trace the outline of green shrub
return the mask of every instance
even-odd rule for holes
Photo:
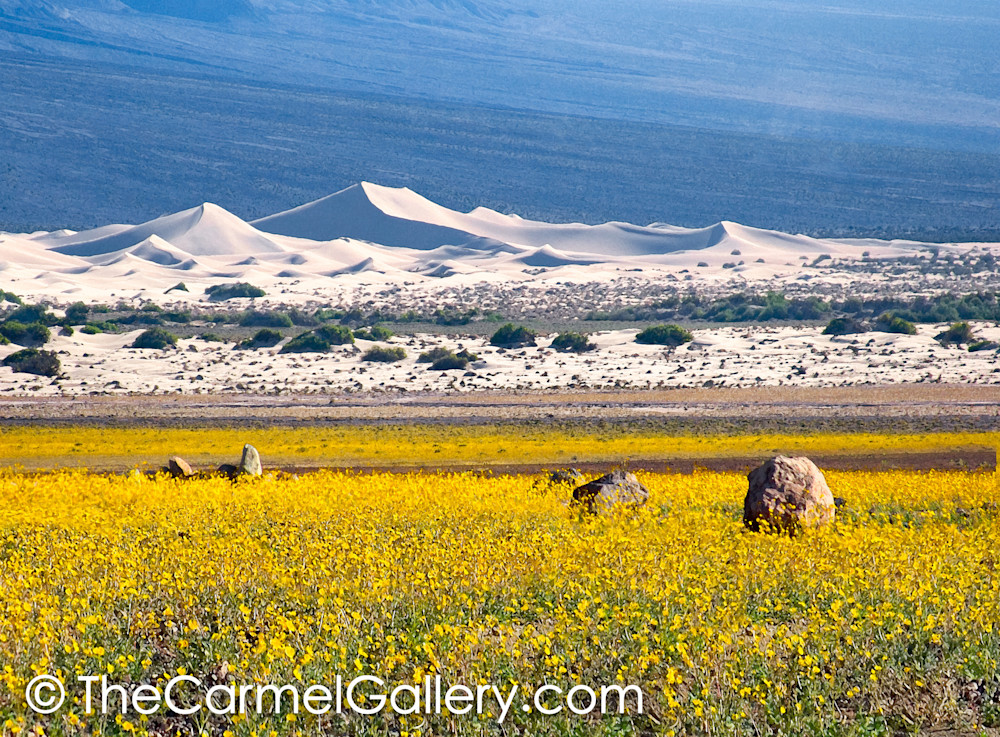
[[[188,310],[184,310],[182,311],[169,311],[163,312],[162,316],[165,321],[174,323],[185,324],[191,322],[192,318],[192,313]]]
[[[351,330],[347,326],[341,325],[324,325],[313,331],[330,345],[354,344],[354,336]]]
[[[383,362],[390,363],[400,361],[406,359],[406,351],[402,348],[398,347],[380,346],[374,346],[366,352],[362,357],[362,361],[377,362]]]
[[[161,313],[164,311],[163,308],[152,302],[148,301],[141,305],[138,311],[143,312],[150,312]]]
[[[330,308],[320,308],[315,311],[314,315],[315,319],[321,322],[326,322],[341,319],[345,314],[343,310],[338,310]]]
[[[104,332],[98,325],[92,324],[87,324],[81,328],[81,333],[90,335],[97,334]]]
[[[977,340],[969,344],[968,349],[969,352],[977,352],[987,350],[993,350],[999,347],[997,343],[989,340],[981,339],[982,340]]]
[[[648,327],[637,334],[635,342],[642,344],[662,345],[672,347],[676,347],[693,340],[693,335],[687,330],[676,324],[665,324]]]
[[[66,322],[71,325],[81,325],[85,323],[90,312],[90,308],[83,302],[75,302],[66,308]]]
[[[237,298],[256,298],[266,296],[266,291],[248,283],[230,283],[232,284],[214,285],[207,288],[204,293],[214,301],[222,301]]]
[[[15,320],[8,320],[0,325],[0,333],[10,342],[25,346],[37,346],[47,343],[51,336],[49,329],[43,324],[36,322],[27,325]]]
[[[917,332],[916,328],[911,322],[891,313],[887,312],[882,314],[876,319],[876,324],[880,331],[889,333],[913,335]]]
[[[166,290],[165,294],[169,293],[173,291],[180,291],[189,292],[188,288],[184,282],[180,282]]]
[[[10,340],[5,337],[4,335],[0,334],[0,345],[8,345],[10,344]]]
[[[281,333],[272,329],[266,328],[258,331],[251,337],[241,342],[237,347],[244,349],[269,348],[275,346],[281,341],[283,337]]]
[[[315,331],[306,332],[294,337],[281,349],[280,353],[312,353],[325,352],[330,351],[331,343]]]
[[[947,347],[953,345],[970,344],[974,342],[976,338],[969,323],[965,322],[955,322],[946,330],[935,336],[935,338],[942,346]]]
[[[61,364],[56,354],[51,351],[28,348],[14,353],[3,359],[3,365],[10,367],[13,371],[51,377],[57,377],[61,371]]]
[[[47,326],[56,325],[59,321],[48,309],[47,305],[37,304],[34,305],[22,305],[9,314],[4,317],[5,321],[14,321],[26,324],[37,323]]]
[[[564,332],[558,334],[552,341],[551,346],[553,349],[561,352],[570,352],[581,353],[594,350],[597,346],[588,339],[585,335],[574,332]]]
[[[258,311],[250,310],[241,319],[239,324],[244,327],[291,328],[293,325],[292,319],[286,313],[277,311]]]
[[[8,302],[19,305],[24,304],[20,297],[11,292],[0,290],[0,302]]]
[[[492,336],[490,342],[494,346],[506,348],[515,348],[536,345],[536,332],[524,326],[516,326],[512,323],[507,323],[498,329]]]
[[[60,328],[59,333],[60,335],[68,337],[72,336],[75,332],[73,326],[65,325]]]
[[[226,342],[224,338],[216,333],[211,332],[207,332],[200,335],[199,338],[204,341],[209,342]]]
[[[369,329],[363,328],[355,330],[353,334],[356,339],[369,340],[388,340],[393,337],[393,333],[387,328],[381,325],[377,325]]]
[[[437,346],[428,351],[422,353],[418,356],[417,363],[432,363],[442,358],[455,355],[454,352],[447,348],[441,346]]]
[[[867,328],[860,322],[851,318],[843,317],[839,317],[831,320],[823,331],[822,335],[831,335],[835,336],[862,333],[867,331]]]
[[[320,325],[320,320],[304,311],[297,308],[293,308],[287,313],[293,325],[303,327],[314,327]]]
[[[449,355],[440,357],[431,364],[428,370],[441,371],[463,369],[467,368],[469,362],[468,358],[454,354],[449,352]]]
[[[154,327],[143,332],[136,338],[131,347],[141,349],[164,349],[172,346],[176,346],[178,338],[170,332],[158,327]]]

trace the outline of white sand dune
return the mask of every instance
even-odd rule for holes
[[[316,201],[249,223],[210,203],[135,225],[108,225],[88,231],[21,234],[0,233],[0,269],[6,288],[31,299],[61,300],[69,293],[82,300],[111,301],[126,298],[203,301],[206,286],[232,280],[253,281],[288,303],[316,300],[337,301],[375,295],[372,290],[451,290],[442,298],[454,303],[459,292],[477,284],[529,286],[543,291],[554,284],[603,285],[637,279],[654,285],[685,281],[685,289],[783,289],[818,279],[830,289],[858,288],[860,270],[846,267],[865,258],[929,255],[931,250],[960,255],[976,247],[1000,253],[1000,244],[928,244],[900,241],[816,239],[722,222],[696,230],[657,223],[643,226],[612,222],[600,225],[543,223],[478,207],[465,214],[443,207],[411,191],[361,183]],[[872,291],[902,285],[870,269],[864,278]],[[184,279],[191,292],[164,297],[164,290]],[[828,257],[821,268],[805,268],[820,257]],[[627,294],[613,304],[630,304],[634,299]],[[642,288],[632,283],[624,291]]]

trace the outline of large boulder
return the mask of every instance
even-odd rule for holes
[[[744,505],[744,524],[754,532],[761,529],[790,532],[794,533],[800,529],[833,522],[835,515],[835,499],[821,471],[812,461],[805,457],[777,456],[767,461],[748,474],[748,490]]]
[[[182,458],[178,456],[174,456],[169,459],[167,468],[170,474],[176,478],[186,478],[194,475],[194,472],[190,465]]]
[[[238,469],[238,473],[242,475],[258,476],[262,475],[262,465],[259,453],[255,447],[249,444],[245,444],[241,460]]]
[[[649,499],[649,492],[632,473],[618,469],[573,490],[573,502],[582,505],[589,513],[610,512],[622,506],[641,506]]]

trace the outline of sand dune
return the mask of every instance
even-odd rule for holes
[[[687,288],[740,289],[782,289],[815,279],[841,289],[860,284],[858,271],[844,266],[871,257],[891,257],[930,253],[931,249],[960,255],[975,247],[971,244],[926,244],[897,241],[819,239],[752,228],[726,221],[693,230],[658,223],[642,226],[613,222],[599,225],[543,223],[478,207],[466,214],[445,208],[412,191],[361,183],[316,201],[249,223],[210,203],[135,225],[110,225],[87,231],[0,235],[0,270],[9,288],[28,297],[59,300],[66,294],[95,301],[128,298],[161,300],[164,290],[182,280],[196,287],[182,297],[172,293],[170,299],[201,300],[206,286],[229,280],[252,281],[268,290],[277,289],[287,303],[313,299],[342,300],[358,288],[464,289],[475,284],[536,284],[541,290],[550,279],[579,284],[601,284],[635,278],[654,283],[685,281]],[[884,289],[888,279],[872,270],[865,278],[871,290]],[[821,268],[804,271],[804,263],[829,257]],[[1000,251],[998,244],[980,244],[980,248]]]

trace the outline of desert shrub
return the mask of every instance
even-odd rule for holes
[[[453,351],[447,348],[441,346],[437,346],[428,351],[422,353],[418,356],[417,363],[432,363],[437,360],[449,356],[454,355]]]
[[[37,304],[32,305],[22,305],[4,317],[6,321],[13,321],[27,324],[38,323],[47,326],[52,326],[59,322],[58,318],[49,311],[47,305]]]
[[[574,332],[564,332],[557,335],[552,341],[551,346],[554,349],[561,352],[571,352],[580,353],[590,351],[596,349],[596,344],[592,343],[585,335]]]
[[[0,345],[9,345],[11,341],[1,334],[0,335]]]
[[[239,324],[244,327],[288,328],[293,326],[292,320],[286,313],[278,311],[263,311],[249,310],[241,319]]]
[[[326,322],[334,320],[338,320],[343,317],[344,311],[331,308],[319,308],[314,313],[315,319],[321,322]]]
[[[319,325],[320,321],[317,317],[306,312],[298,308],[293,308],[286,312],[293,325],[303,327],[314,327]]]
[[[465,369],[468,365],[470,359],[451,353],[449,355],[440,357],[433,362],[428,370],[440,371],[461,369]]]
[[[244,349],[269,348],[275,346],[281,341],[283,337],[281,333],[273,329],[265,328],[258,331],[252,336],[239,343],[238,347]]]
[[[207,332],[200,335],[199,336],[200,339],[207,342],[226,342],[223,337],[215,333],[211,332]]]
[[[189,292],[188,288],[184,282],[180,282],[166,290],[165,294],[174,291],[180,291]]]
[[[354,344],[354,336],[350,328],[344,325],[324,325],[313,331],[330,345]]]
[[[281,349],[280,353],[312,353],[325,352],[329,351],[331,346],[330,342],[317,332],[313,331],[309,331],[298,335],[294,337]]]
[[[846,317],[839,317],[831,320],[823,331],[822,335],[831,335],[835,336],[862,333],[867,331],[867,327],[860,322],[854,319]]]
[[[996,342],[984,339],[972,341],[968,346],[968,352],[977,352],[987,350],[993,350],[999,347]]]
[[[144,331],[136,338],[131,347],[141,349],[164,349],[172,346],[176,346],[178,337],[169,332],[159,327],[155,327]]]
[[[376,325],[371,328],[362,328],[355,330],[353,334],[356,339],[369,340],[389,340],[393,335],[392,331],[385,327],[380,325]]]
[[[451,308],[439,308],[434,311],[433,320],[436,324],[448,326],[464,325],[471,322],[480,315],[480,311],[477,307],[465,311],[461,311]]]
[[[138,311],[145,312],[152,312],[161,313],[164,311],[163,308],[152,302],[148,301],[141,305]]]
[[[69,325],[63,325],[59,330],[60,335],[68,337],[74,335],[74,328]]]
[[[165,321],[174,323],[183,324],[189,323],[194,318],[189,310],[182,310],[180,311],[167,311],[163,312],[162,316]]]
[[[910,322],[897,315],[887,312],[879,316],[876,321],[879,330],[883,332],[899,334],[905,334],[912,335],[916,334],[916,327]]]
[[[374,362],[383,362],[390,363],[400,361],[406,358],[406,351],[402,348],[398,347],[380,346],[375,346],[365,352],[362,358],[363,361]]]
[[[81,333],[90,335],[97,334],[104,332],[98,325],[94,324],[86,324],[81,329]]]
[[[662,345],[672,347],[676,347],[693,340],[693,334],[677,324],[665,324],[648,327],[637,334],[635,339],[636,343],[645,344]]]
[[[970,344],[976,341],[976,337],[973,332],[971,326],[966,322],[955,322],[947,329],[936,335],[935,338],[942,346],[947,347],[953,345]]]
[[[66,322],[71,325],[81,325],[85,323],[90,312],[90,308],[83,302],[75,302],[66,308]]]
[[[16,352],[3,359],[3,365],[10,367],[13,371],[51,377],[57,377],[61,371],[61,365],[57,355],[51,351],[28,348]]]
[[[0,290],[0,302],[8,302],[19,305],[24,304],[20,297],[13,293],[8,291]]]
[[[248,283],[230,283],[232,284],[212,285],[205,290],[205,294],[213,301],[222,301],[237,298],[256,298],[266,296],[266,292],[258,287],[252,285]]]
[[[490,343],[495,346],[506,348],[512,348],[536,345],[536,332],[524,326],[516,326],[512,323],[507,323],[501,327],[491,336]]]
[[[29,324],[25,324],[15,320],[8,320],[0,325],[0,333],[10,342],[25,346],[36,346],[44,344],[49,341],[51,334],[46,326],[37,322]]]

